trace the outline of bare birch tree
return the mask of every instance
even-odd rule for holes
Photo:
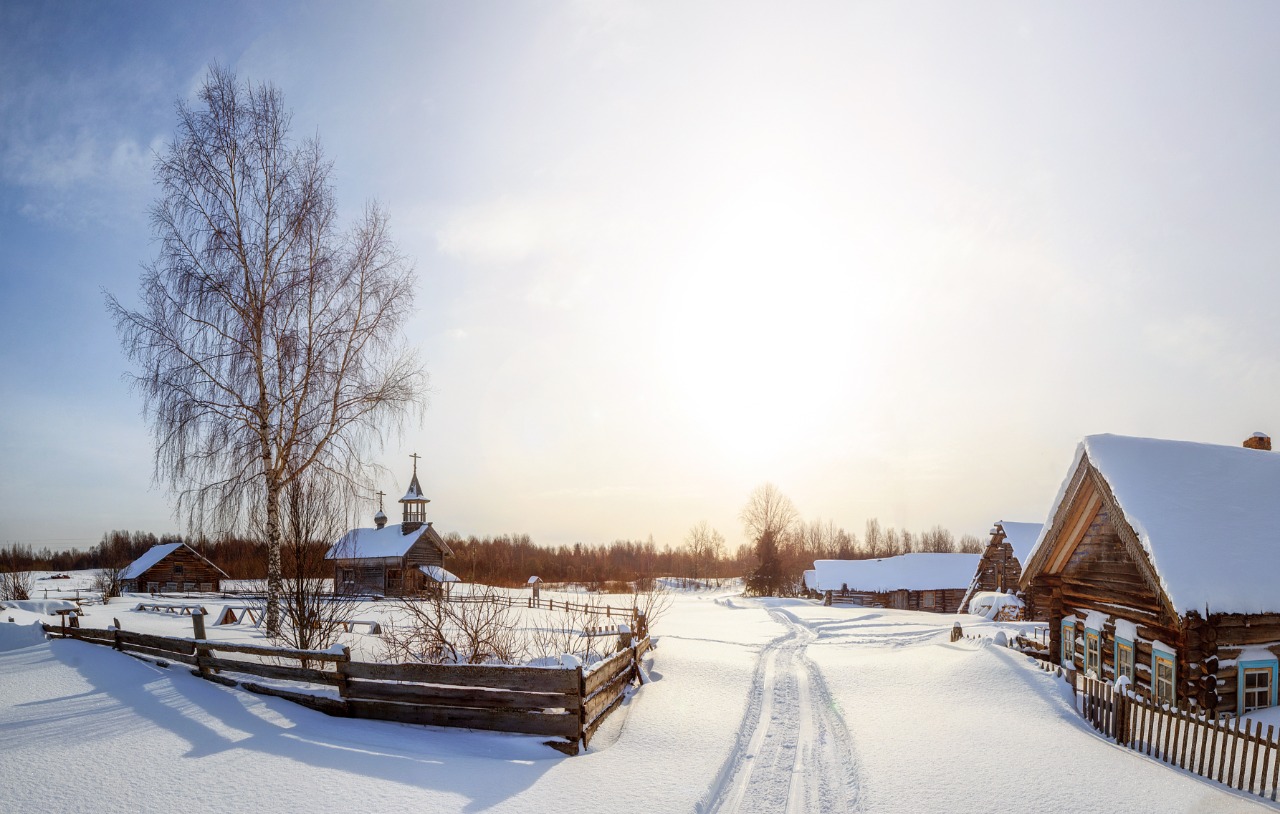
[[[752,492],[740,514],[747,536],[754,541],[759,564],[753,573],[748,576],[746,583],[747,591],[754,594],[771,596],[777,593],[783,582],[782,564],[779,555],[779,545],[799,519],[799,514],[792,502],[771,483],[764,483]]]
[[[230,70],[212,66],[193,106],[179,101],[176,135],[154,164],[161,193],[150,214],[160,253],[142,274],[138,311],[107,296],[124,348],[139,369],[134,375],[156,443],[155,477],[178,493],[177,511],[194,527],[224,530],[244,524],[250,506],[262,511],[268,548],[268,631],[279,633],[282,586],[280,500],[285,487],[314,470],[351,491],[360,486],[365,470],[362,453],[382,438],[383,428],[421,405],[426,375],[404,344],[401,328],[413,305],[412,268],[392,243],[384,211],[372,204],[348,231],[339,230],[330,164],[315,139],[294,143],[281,92],[269,84],[241,83]]]

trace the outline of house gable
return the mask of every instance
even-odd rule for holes
[[[1154,618],[1167,625],[1176,626],[1179,615],[1162,588],[1153,565],[1118,505],[1106,480],[1090,462],[1087,454],[1082,454],[1049,528],[1024,568],[1020,586],[1034,598],[1037,579],[1043,584],[1046,577],[1059,577],[1048,581],[1078,583],[1079,592],[1086,596],[1112,602],[1122,607],[1145,606]],[[1033,611],[1042,616],[1045,609],[1037,608]]]

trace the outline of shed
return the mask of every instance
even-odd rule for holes
[[[1041,523],[1012,522],[1000,520],[991,528],[991,539],[984,550],[961,608],[967,610],[971,596],[978,592],[1004,592],[1017,590],[1022,572],[1022,566],[1038,539],[1043,527]]]
[[[956,553],[913,553],[878,559],[850,560],[817,560],[814,564],[816,590],[824,595],[824,604],[838,603],[945,613],[958,612],[981,555]]]
[[[1280,543],[1280,457],[1270,451],[1270,438],[1256,433],[1242,447],[1109,435],[1087,436],[1078,446],[1037,545],[1029,557],[1021,581],[1030,617],[1050,622],[1050,656],[1065,666],[1109,681],[1125,675],[1137,689],[1157,701],[1212,713],[1241,713],[1276,704],[1280,624],[1280,591],[1276,590],[1274,567]]]
[[[224,571],[186,544],[180,542],[154,546],[123,570],[120,575],[122,591],[155,593],[166,592],[215,592],[221,590],[221,580],[230,578]]]

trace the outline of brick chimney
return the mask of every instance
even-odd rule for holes
[[[1271,451],[1272,447],[1270,437],[1263,433],[1259,432],[1255,432],[1242,443],[1245,448],[1267,451]]]

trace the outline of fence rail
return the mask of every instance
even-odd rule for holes
[[[1276,739],[1275,726],[1253,721],[1236,717],[1226,719],[1209,717],[1189,710],[1160,705],[1129,690],[1118,690],[1110,683],[1082,675],[1073,670],[1064,670],[1073,688],[1077,710],[1100,734],[1127,748],[1235,789],[1275,801],[1280,783],[1280,743]],[[1042,670],[1060,669],[1042,664]]]
[[[203,638],[180,638],[137,633],[116,628],[98,629],[44,624],[46,634],[114,647],[152,659],[165,666],[174,661],[190,666],[194,675],[254,692],[280,697],[331,715],[559,737],[564,741],[548,741],[548,745],[572,755],[586,747],[605,718],[621,704],[632,681],[641,679],[640,660],[651,645],[648,637],[637,637],[611,657],[588,668],[493,666],[483,665],[387,664],[352,661],[348,647],[326,650],[300,650]],[[226,677],[224,672],[336,688],[339,697],[301,687],[289,690]],[[201,631],[203,617],[196,617],[196,630]]]

